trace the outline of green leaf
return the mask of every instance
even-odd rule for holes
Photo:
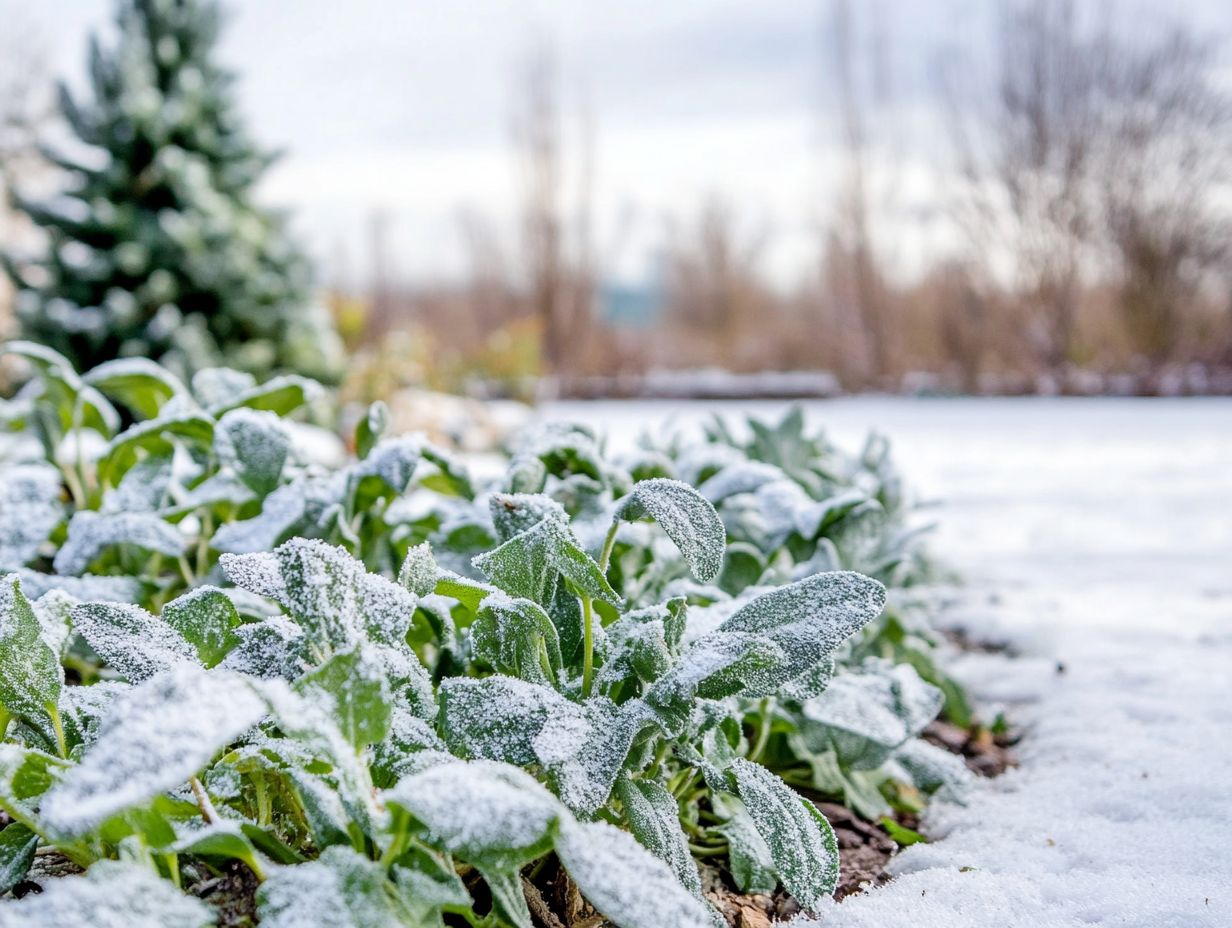
[[[392,891],[382,867],[348,847],[333,846],[325,849],[317,861],[275,869],[257,891],[257,913],[263,928],[413,928],[419,924]]]
[[[839,872],[839,854],[836,838],[828,822],[809,801],[796,793],[775,775],[759,765],[741,758],[734,761],[730,768],[737,794],[747,809],[752,821],[769,848],[776,872],[784,887],[806,909],[813,909],[836,888]]]
[[[83,381],[122,403],[142,418],[149,419],[157,416],[162,406],[172,397],[187,394],[184,384],[167,369],[146,358],[133,357],[108,361],[98,365],[82,376]]]
[[[435,594],[455,599],[473,613],[477,613],[481,602],[490,594],[502,592],[492,585],[458,575],[449,571],[439,570],[434,588]]]
[[[506,924],[514,928],[534,928],[525,895],[519,870],[515,868],[504,869],[480,868],[480,872],[491,894],[493,911],[502,919],[502,924]]]
[[[399,890],[402,901],[419,920],[415,923],[438,924],[431,918],[441,911],[463,912],[471,909],[472,899],[448,855],[416,843],[398,857],[398,861],[391,869],[391,874]]]
[[[40,842],[39,836],[21,823],[14,822],[6,826],[0,833],[0,896],[7,894],[11,889],[25,878],[33,861]]]
[[[43,794],[53,786],[70,766],[70,762],[41,751],[3,742],[0,746],[0,807],[14,819],[30,824],[37,820],[39,801]]]
[[[682,482],[665,478],[655,478],[635,484],[632,492],[617,504],[615,518],[633,522],[648,517],[654,519],[678,548],[696,579],[702,582],[709,582],[718,576],[723,564],[726,531],[713,505],[694,488]]]
[[[165,604],[160,617],[169,626],[179,632],[196,651],[197,656],[206,667],[213,667],[241,642],[234,630],[242,623],[233,602],[222,590],[212,586],[201,586]]]
[[[714,928],[706,905],[683,887],[670,867],[639,844],[631,835],[605,822],[576,822],[570,818],[562,822],[556,845],[557,854],[582,893],[605,917],[621,928]]]
[[[925,836],[920,833],[901,824],[888,816],[883,816],[880,820],[881,824],[891,838],[901,847],[905,847],[920,843],[927,843]]]
[[[200,411],[181,410],[134,424],[111,440],[99,462],[99,476],[114,485],[138,459],[139,453],[166,454],[173,451],[177,442],[191,447],[209,449],[212,443],[214,432],[214,419]]]
[[[728,842],[728,862],[736,887],[745,893],[770,895],[775,890],[778,880],[769,846],[759,832],[743,803],[735,796],[714,790],[711,795],[712,805],[717,813],[724,818],[723,823],[715,828]]]
[[[356,453],[361,460],[365,458],[389,428],[390,414],[388,406],[382,400],[377,400],[370,405],[366,413],[360,420],[356,427],[355,438]]]
[[[391,707],[390,687],[381,663],[368,647],[358,646],[351,651],[336,654],[318,668],[296,681],[295,688],[302,694],[325,700],[344,737],[357,749],[382,742],[389,730]]]
[[[559,576],[565,577],[579,595],[606,602],[619,609],[623,604],[621,598],[611,587],[598,565],[580,546],[567,526],[550,517],[542,520],[531,528],[511,538],[497,548],[474,559],[474,566],[484,572],[494,584],[511,595],[530,599],[541,604],[550,602]]]
[[[59,743],[52,713],[56,713],[63,681],[63,673],[57,653],[43,640],[41,627],[33,607],[23,593],[17,575],[9,574],[0,581],[0,703],[7,713],[25,721],[41,734],[50,747]]]
[[[241,407],[272,412],[282,416],[313,400],[323,392],[319,383],[306,378],[294,375],[273,377],[263,384],[251,386],[238,392],[219,398],[212,402],[206,398],[202,398],[210,414],[217,417],[233,409]],[[193,385],[194,391],[198,391],[198,380],[194,378]]]
[[[265,496],[279,486],[283,469],[289,455],[291,444],[286,428],[275,414],[240,408],[228,412],[219,418],[214,430],[214,449],[220,461],[233,469],[246,486],[260,496]]]
[[[617,795],[621,802],[632,833],[642,845],[669,865],[681,885],[697,898],[702,898],[702,888],[697,865],[692,856],[680,823],[680,811],[677,801],[663,785],[655,781],[622,777],[617,784]]]

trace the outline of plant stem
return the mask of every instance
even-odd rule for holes
[[[205,821],[210,825],[218,824],[219,818],[206,791],[197,777],[193,776],[189,780],[189,784]]]
[[[606,575],[610,561],[611,554],[614,546],[619,525],[619,520],[614,520],[605,537],[599,560],[599,566],[602,572]]]
[[[50,717],[53,729],[55,733],[59,755],[63,758],[67,759],[68,755],[65,736],[63,729],[61,717],[57,706],[53,703],[48,703],[46,709]]]
[[[587,596],[582,596],[582,603],[584,626],[584,638],[583,645],[584,651],[582,689],[581,693],[583,698],[589,697],[591,693],[593,672],[593,610],[591,598]]]
[[[759,720],[756,740],[748,756],[749,761],[759,762],[767,747],[771,731],[770,703],[768,698],[763,698],[759,705]]]

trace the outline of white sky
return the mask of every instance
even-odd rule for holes
[[[633,277],[650,264],[670,222],[689,223],[707,196],[719,192],[742,218],[748,236],[766,232],[765,266],[778,280],[789,281],[813,262],[837,161],[826,81],[824,0],[373,0],[232,0],[221,55],[240,74],[240,100],[260,141],[286,151],[261,191],[269,202],[294,208],[297,226],[322,262],[323,276],[363,284],[369,269],[368,224],[374,210],[388,213],[388,255],[398,277],[420,283],[455,276],[466,268],[457,216],[464,209],[488,215],[508,242],[517,216],[517,176],[510,131],[517,65],[537,40],[554,42],[561,60],[568,133],[578,139],[578,112],[588,105],[596,132],[595,192],[599,244],[613,273]],[[908,154],[894,199],[899,259],[908,267],[942,244],[938,223],[926,210],[937,179],[932,162],[940,137],[930,99],[937,58],[986,41],[992,30],[993,0],[853,0],[852,9],[880,8],[895,110],[880,134],[887,149]],[[17,15],[30,23],[47,48],[49,71],[79,77],[88,32],[110,27],[109,0],[0,0],[0,30]],[[1186,0],[1174,6],[1205,28],[1232,35],[1232,5],[1212,0]]]

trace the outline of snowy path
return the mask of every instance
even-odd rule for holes
[[[809,414],[849,448],[869,426],[889,434],[911,486],[941,503],[935,547],[969,582],[949,620],[982,637],[1005,638],[1023,651],[1018,661],[976,654],[962,658],[958,671],[984,703],[1005,704],[1027,735],[1019,748],[1021,767],[979,788],[965,807],[936,807],[926,825],[934,843],[910,848],[897,858],[893,883],[824,910],[820,923],[841,928],[1066,928],[1089,925],[1176,928],[1232,927],[1232,401],[934,400],[859,399],[813,405]],[[559,403],[551,416],[600,415],[613,435],[625,437],[676,413],[683,422],[720,408],[774,410],[773,404],[677,405],[611,403],[598,408]]]

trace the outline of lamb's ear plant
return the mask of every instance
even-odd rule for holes
[[[24,878],[43,848],[88,869],[77,888],[0,906],[0,924],[143,896],[156,924],[201,924],[202,908],[162,886],[193,887],[239,864],[258,881],[257,914],[265,925],[530,925],[535,880],[558,871],[617,926],[714,925],[699,866],[722,868],[743,892],[785,890],[810,909],[836,888],[839,854],[831,827],[804,793],[846,803],[868,818],[920,807],[928,794],[961,787],[962,766],[918,737],[940,710],[957,720],[966,703],[936,663],[923,588],[930,569],[906,523],[908,508],[882,442],[849,459],[791,416],[780,424],[749,423],[742,434],[717,423],[700,443],[677,439],[615,461],[587,427],[546,426],[514,443],[505,472],[485,485],[462,462],[418,436],[391,436],[381,404],[360,417],[353,460],[311,453],[302,446],[317,387],[296,377],[260,384],[232,370],[204,370],[186,385],[148,361],[118,361],[81,375],[47,349],[15,343],[35,374],[3,412],[16,435],[38,439],[0,467],[0,807],[12,822],[0,832],[0,892]],[[98,902],[104,875],[116,879],[116,896]]]

